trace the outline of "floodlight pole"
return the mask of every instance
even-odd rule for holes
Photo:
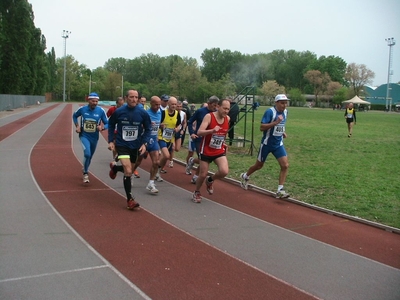
[[[393,37],[391,38],[389,38],[385,39],[389,47],[389,54],[388,73],[387,85],[386,100],[386,111],[391,111],[392,101],[391,97],[390,96],[390,86],[391,76],[393,73],[391,69],[392,63],[392,46],[396,45],[395,44],[395,41]],[[389,108],[388,106],[389,104]]]
[[[63,30],[62,38],[64,39],[64,66],[63,83],[63,102],[65,102],[66,96],[66,91],[65,93],[66,87],[66,39],[70,36],[68,35],[72,33],[71,32],[66,30]]]

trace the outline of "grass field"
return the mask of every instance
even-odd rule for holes
[[[353,129],[353,134],[352,138],[347,138],[347,125],[344,118],[344,111],[340,111],[328,109],[288,107],[288,121],[286,127],[288,137],[284,141],[290,163],[289,172],[284,189],[291,193],[291,197],[311,204],[394,227],[400,228],[400,114],[370,111],[357,113],[357,123]],[[262,115],[267,107],[260,107],[254,114],[254,139],[253,156],[250,155],[251,142],[247,142],[244,147],[230,147],[228,153],[230,172],[228,177],[239,179],[239,175],[255,162],[261,137],[259,126]],[[251,176],[250,183],[268,190],[276,191],[278,181],[279,167],[275,158],[271,154],[262,169]],[[247,116],[246,140],[251,140],[252,117],[250,112]],[[245,122],[243,118],[236,126],[235,135],[243,137]],[[186,155],[186,149],[182,149],[175,157],[183,160]],[[209,170],[216,171],[214,164]]]

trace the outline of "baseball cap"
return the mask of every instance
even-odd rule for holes
[[[160,97],[162,99],[160,100],[167,101],[168,101],[170,97],[168,96],[170,95],[164,94]]]
[[[289,102],[290,98],[289,100],[285,94],[278,94],[275,98],[275,102],[281,101],[284,100],[288,100]]]
[[[93,92],[94,93],[90,93],[88,96],[88,99],[99,99],[99,97],[97,93]]]

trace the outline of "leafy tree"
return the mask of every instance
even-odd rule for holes
[[[347,63],[341,58],[336,56],[321,56],[316,60],[310,64],[307,70],[318,70],[322,73],[328,73],[332,81],[338,82],[342,85],[346,84],[345,77]]]
[[[104,65],[104,69],[108,70],[110,72],[114,72],[122,74],[122,75],[126,73],[127,62],[128,60],[124,58],[120,57],[116,58],[114,58],[108,59],[106,63]]]
[[[322,73],[318,70],[309,70],[304,74],[304,78],[306,78],[310,83],[313,87],[316,105],[318,106],[318,95],[322,93],[326,90],[328,83],[331,81],[329,75],[326,73]]]
[[[348,90],[348,88],[346,87],[342,87],[337,90],[336,90],[334,95],[333,98],[333,103],[336,104],[341,104],[343,101],[347,100]]]
[[[351,63],[349,64],[348,64],[346,69],[345,78],[349,84],[353,92],[353,96],[356,95],[360,95],[362,89],[365,84],[371,83],[375,76],[375,73],[367,68],[366,65],[362,64]]]
[[[275,80],[270,80],[263,83],[261,88],[260,91],[261,93],[264,97],[265,102],[262,104],[266,104],[271,105],[276,95],[279,94],[285,93],[285,88],[284,86],[280,86]]]
[[[306,103],[306,99],[302,93],[300,89],[295,88],[288,90],[288,94],[290,99],[290,105],[293,106],[302,106]]]

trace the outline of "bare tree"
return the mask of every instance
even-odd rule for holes
[[[348,64],[346,69],[345,78],[349,83],[354,93],[354,95],[360,95],[360,92],[364,85],[371,83],[375,76],[375,73],[367,68],[366,65],[362,64],[361,64],[352,63]]]

